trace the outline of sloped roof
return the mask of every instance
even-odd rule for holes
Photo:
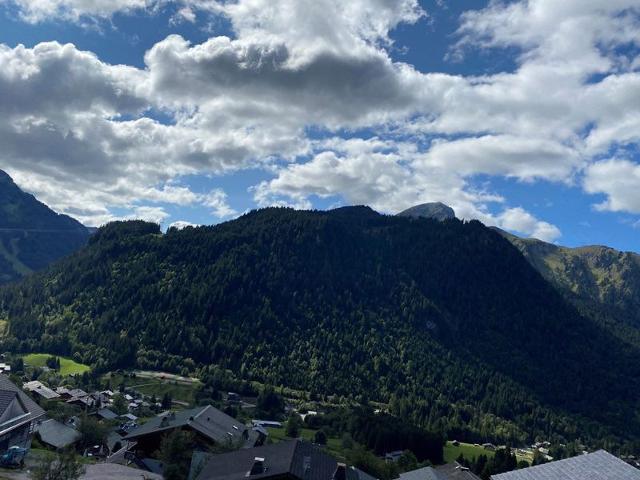
[[[439,480],[480,480],[479,477],[472,473],[469,469],[464,467],[457,462],[454,462],[443,465],[435,467],[435,471],[439,476]]]
[[[403,473],[399,475],[399,480],[444,480],[440,475],[438,475],[435,469],[431,467],[426,467]]]
[[[111,420],[118,418],[118,414],[106,408],[103,408],[97,411],[97,415],[104,419]]]
[[[480,480],[478,476],[474,475],[473,473],[456,462],[455,462],[435,467],[426,467],[400,474],[399,480]]]
[[[22,415],[12,423],[5,421],[4,425],[0,425],[0,431],[4,431],[34,420],[45,415],[45,411],[18,387],[10,381],[7,376],[0,374],[0,418],[4,415],[14,402],[13,402],[16,397],[24,408],[26,415]]]
[[[491,476],[492,480],[640,480],[640,471],[602,449],[596,452],[510,472]]]
[[[255,441],[255,433],[240,422],[209,405],[210,406],[201,407],[164,414],[153,418],[147,422],[133,430],[124,438],[130,440],[144,436],[187,426],[192,428],[204,436],[219,444],[233,442],[245,443],[247,439],[243,438],[244,431],[251,441]]]
[[[64,448],[76,442],[80,439],[81,435],[78,431],[73,428],[63,424],[55,420],[51,419],[40,424],[37,432],[42,442],[52,446],[58,449]]]
[[[28,382],[23,384],[23,389],[36,393],[43,397],[47,399],[51,399],[60,397],[60,395],[45,385],[38,381]]]
[[[197,480],[244,480],[251,469],[256,457],[263,458],[266,472],[262,474],[251,475],[251,479],[265,479],[279,476],[288,475],[309,480],[330,480],[337,467],[337,461],[308,442],[297,440],[292,440],[250,449],[244,449],[224,454],[214,455],[197,477]],[[357,478],[353,469],[347,469],[347,479]],[[311,467],[305,475],[305,464]]]

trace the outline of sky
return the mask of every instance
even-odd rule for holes
[[[23,188],[53,208],[94,227],[117,219],[141,218],[167,226],[213,224],[232,219],[252,209],[275,205],[317,210],[362,203],[390,215],[420,203],[440,201],[452,206],[459,218],[477,219],[521,235],[569,246],[604,244],[623,250],[640,251],[640,7],[639,0],[173,0],[0,0],[0,166]]]

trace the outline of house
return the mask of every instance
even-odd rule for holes
[[[469,469],[456,462],[435,467],[426,467],[400,474],[399,480],[481,480],[477,476],[472,473]]]
[[[492,476],[491,480],[586,480],[640,480],[640,471],[627,463],[603,450],[596,452],[527,468]]]
[[[56,388],[55,392],[63,399],[70,399],[72,396],[69,389],[65,387],[61,386],[60,386]]]
[[[234,448],[251,447],[261,444],[264,439],[259,433],[213,407],[209,405],[192,409],[175,412],[164,413],[133,429],[125,436],[124,441],[137,441],[137,449],[149,455],[158,450],[162,437],[173,430],[179,429],[194,432],[196,443],[205,448],[216,445]]]
[[[126,413],[126,414],[121,415],[118,417],[131,422],[134,422],[138,420],[138,417],[130,413]]]
[[[80,389],[72,389],[67,391],[70,397],[75,398],[80,398],[87,397],[88,393]]]
[[[352,467],[339,463],[333,458],[311,444],[300,440],[292,440],[254,448],[237,450],[233,452],[211,456],[201,472],[196,476],[196,480],[244,480],[254,478],[264,480],[270,479],[305,480],[376,480],[368,475]]]
[[[96,404],[96,400],[89,396],[75,396],[66,401],[66,403],[75,405],[85,409],[94,407]]]
[[[52,419],[48,419],[40,424],[37,429],[37,435],[41,442],[57,450],[63,449],[75,443],[81,439],[81,434],[76,429]]]
[[[396,462],[401,458],[405,451],[399,450],[396,451],[394,451],[386,453],[384,457],[385,461],[390,462]]]
[[[45,415],[45,411],[34,401],[4,375],[0,374],[0,453],[5,452],[9,447],[18,446],[25,448],[29,448],[31,443],[32,436],[38,421]]]
[[[42,383],[38,381],[31,381],[23,384],[23,389],[33,394],[35,394],[46,400],[52,400],[60,398],[60,395]]]
[[[118,417],[117,413],[114,412],[106,408],[102,408],[97,411],[96,414],[100,419],[105,420],[116,420]]]
[[[265,420],[259,420],[255,419],[251,421],[254,427],[273,428],[282,428],[283,426],[281,422]]]

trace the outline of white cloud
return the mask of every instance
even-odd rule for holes
[[[557,233],[515,209],[505,208],[504,218],[488,214],[490,202],[509,203],[497,193],[473,189],[470,179],[479,174],[504,176],[524,181],[574,182],[585,171],[594,173],[593,159],[615,145],[636,144],[640,138],[640,76],[634,59],[617,46],[638,43],[637,1],[551,0],[499,3],[463,16],[457,49],[518,47],[522,52],[513,71],[479,76],[462,76],[423,72],[389,57],[390,30],[403,23],[415,23],[425,15],[415,0],[315,0],[240,0],[233,2],[186,0],[173,2],[184,21],[197,21],[201,13],[226,16],[231,22],[235,38],[215,37],[195,46],[176,35],[157,43],[145,55],[146,69],[110,65],[72,46],[46,42],[33,48],[0,46],[0,144],[0,163],[24,186],[55,207],[93,223],[108,217],[112,207],[132,208],[143,203],[205,204],[220,218],[236,215],[221,191],[206,198],[175,182],[181,175],[225,173],[256,166],[274,172],[274,177],[253,188],[256,203],[311,206],[311,195],[340,197],[351,203],[368,203],[383,211],[395,211],[423,201],[444,200],[463,215],[496,224],[507,221],[526,229],[518,231],[553,238]],[[144,8],[152,12],[167,1],[16,0],[26,19],[36,22],[48,15],[74,21],[87,17],[107,18],[117,11],[126,12]],[[335,136],[331,140],[314,141],[305,132],[310,126]],[[370,140],[346,139],[362,127],[378,136]],[[172,122],[163,125],[151,117],[150,108],[168,115]],[[634,204],[609,197],[612,208],[626,209]],[[603,187],[584,181],[586,191],[605,191]]]
[[[610,159],[596,162],[588,168],[584,179],[584,187],[587,192],[593,194],[603,194],[607,197],[605,201],[596,205],[597,210],[606,211],[640,213],[640,165],[629,160],[615,159]]]
[[[176,221],[170,224],[168,228],[174,228],[180,230],[189,227],[197,227],[200,225],[185,221],[179,220],[181,221]]]
[[[552,242],[558,239],[561,235],[560,230],[554,225],[536,218],[531,214],[520,207],[506,209],[498,215],[496,224],[501,228],[512,231],[545,241]]]
[[[143,220],[154,223],[161,224],[170,216],[164,209],[160,207],[144,206],[139,206],[134,209],[133,213],[124,217],[124,219],[135,220]]]
[[[157,0],[0,0],[0,4],[12,4],[18,7],[22,18],[31,23],[60,19],[77,22],[84,17],[101,18],[108,18],[117,12],[126,13],[141,9],[148,8],[157,3]]]
[[[222,189],[214,189],[204,197],[202,203],[206,206],[211,208],[214,215],[220,219],[237,215],[237,211],[230,207],[227,200],[228,196]]]

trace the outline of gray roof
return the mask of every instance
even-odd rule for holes
[[[297,478],[305,478],[305,480],[324,480],[331,479],[337,467],[337,461],[310,443],[298,440],[293,440],[249,449],[244,449],[224,454],[214,455],[197,477],[197,480],[245,480],[248,471],[250,471],[256,457],[263,458],[266,469],[266,473],[253,475],[251,479],[264,479],[288,475]],[[353,469],[347,469],[347,480],[358,479]],[[305,476],[305,464],[310,465],[310,469]]]
[[[118,418],[118,414],[106,408],[104,408],[97,411],[97,415],[104,419],[108,420],[112,420]]]
[[[4,415],[14,402],[17,397],[19,401],[28,415],[22,416],[12,424],[7,421],[2,426],[1,430],[7,430],[37,419],[45,415],[45,411],[34,401],[18,387],[10,381],[7,376],[0,374],[0,418]]]
[[[81,436],[79,432],[73,428],[63,424],[55,420],[51,419],[42,423],[38,428],[37,432],[42,442],[59,449],[64,448],[78,441]]]
[[[402,480],[480,480],[479,478],[466,468],[455,462],[447,464],[434,467],[426,467],[400,474],[399,479]]]
[[[258,434],[247,427],[240,422],[209,405],[208,406],[168,413],[155,417],[128,433],[125,439],[129,440],[156,433],[171,430],[177,428],[189,427],[218,444],[235,443],[251,446],[255,444]]]
[[[439,476],[438,478],[442,480],[480,480],[479,477],[472,473],[469,469],[464,467],[457,462],[451,463],[435,467],[436,472]]]
[[[437,474],[435,469],[431,467],[426,467],[407,472],[400,474],[399,479],[402,480],[442,480],[440,476]]]
[[[567,459],[561,460],[524,469],[491,476],[492,480],[640,480],[640,471],[602,449],[596,452]]]

